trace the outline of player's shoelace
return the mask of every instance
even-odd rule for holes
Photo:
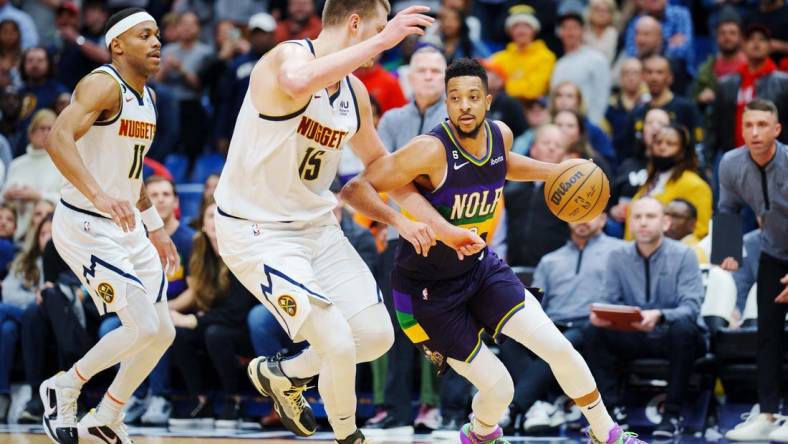
[[[57,401],[57,425],[63,427],[76,427],[77,421],[76,422],[77,410],[77,399],[79,394],[79,390],[69,389],[61,389],[61,394],[65,396],[58,396]]]
[[[301,413],[307,408],[307,404],[303,396],[303,392],[310,388],[310,387],[304,385],[300,386],[295,386],[285,391],[284,392],[285,396],[296,415],[300,416]]]

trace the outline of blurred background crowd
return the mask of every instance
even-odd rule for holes
[[[566,224],[552,215],[545,204],[541,183],[507,183],[504,206],[492,245],[530,286],[541,288],[544,309],[579,349],[605,350],[623,361],[644,357],[668,359],[670,386],[663,416],[680,418],[694,361],[711,351],[714,326],[735,329],[757,323],[753,298],[760,249],[758,221],[753,210],[742,210],[744,257],[738,266],[710,265],[712,220],[719,195],[718,170],[723,154],[746,143],[741,124],[745,105],[757,97],[776,103],[780,123],[788,116],[788,3],[777,0],[392,0],[393,13],[415,3],[429,5],[437,20],[424,36],[411,36],[356,74],[369,90],[381,139],[391,151],[445,119],[443,74],[448,62],[461,57],[479,58],[487,69],[492,105],[489,117],[505,122],[515,132],[514,151],[549,163],[577,157],[593,159],[610,177],[612,194],[607,213],[587,224]],[[181,268],[168,277],[170,306],[178,330],[175,343],[127,406],[126,421],[154,425],[237,427],[276,426],[276,413],[257,414],[246,406],[253,393],[242,368],[250,356],[297,353],[304,344],[292,344],[273,318],[233,277],[216,253],[212,196],[254,63],[282,40],[316,38],[321,30],[321,0],[0,0],[0,276],[3,280],[0,307],[0,420],[38,423],[43,410],[36,396],[12,410],[11,383],[28,385],[35,394],[42,379],[69,366],[101,336],[120,324],[115,316],[102,318],[50,243],[51,216],[63,180],[44,148],[49,131],[81,77],[110,60],[102,29],[110,14],[128,6],[145,7],[159,22],[162,44],[162,70],[149,84],[157,94],[158,122],[155,140],[145,162],[146,187],[181,255]],[[452,372],[436,380],[434,369],[400,333],[392,350],[361,374],[360,388],[370,395],[367,428],[412,433],[415,428],[455,430],[468,414],[471,388]],[[529,434],[556,431],[571,417],[545,363],[516,344],[502,343],[498,350],[514,377],[517,391],[505,424],[509,430]],[[662,310],[671,326],[660,340],[617,348],[603,335],[587,335],[590,303],[607,301]],[[386,291],[397,237],[393,230],[364,219],[339,203],[335,213],[342,227]],[[661,258],[645,258],[646,285],[623,282],[638,257],[619,256],[649,235],[665,242]],[[625,401],[618,399],[614,366],[591,364],[616,418],[625,418]],[[334,192],[363,167],[350,150],[345,150]],[[639,235],[630,227],[641,213],[656,212],[660,222]],[[631,202],[648,195],[664,205],[635,209]],[[652,295],[649,278],[665,281]]]

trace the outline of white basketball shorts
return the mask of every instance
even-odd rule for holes
[[[161,262],[157,252],[147,237],[139,212],[135,210],[136,222],[134,231],[126,233],[110,219],[95,213],[75,207],[61,200],[57,206],[53,217],[52,238],[58,253],[82,282],[90,291],[92,298],[100,313],[104,314],[118,311],[127,305],[127,289],[129,285],[142,289],[153,304],[166,299],[167,283]]]
[[[344,235],[332,212],[308,222],[295,222],[257,223],[231,216],[217,209],[216,218],[216,229],[219,252],[228,267],[245,287],[256,296],[275,317],[292,340],[299,341],[297,333],[310,312],[312,304],[335,305],[347,320],[366,308],[382,301],[381,293],[369,269]]]

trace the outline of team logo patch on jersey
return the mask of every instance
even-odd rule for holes
[[[115,295],[115,291],[112,285],[106,282],[101,282],[97,287],[97,292],[99,296],[105,303],[110,304],[113,302]]]
[[[287,295],[283,295],[278,298],[277,302],[280,308],[287,313],[290,317],[295,317],[297,312],[297,306],[296,302],[293,297]]]

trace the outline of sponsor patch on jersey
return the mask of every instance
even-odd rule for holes
[[[97,287],[97,292],[99,296],[105,303],[110,304],[114,301],[115,295],[115,291],[113,286],[109,283],[105,282],[101,282]]]
[[[293,297],[287,295],[283,295],[278,298],[277,302],[280,308],[287,313],[290,317],[295,317],[297,313],[297,306],[296,302]]]

